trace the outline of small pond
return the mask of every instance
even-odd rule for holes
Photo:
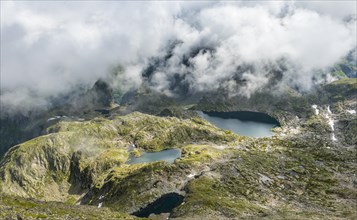
[[[144,218],[144,217],[148,218],[151,213],[157,214],[166,213],[170,213],[172,209],[178,206],[182,203],[184,198],[183,196],[176,193],[170,193],[164,195],[155,201],[144,208],[136,212],[132,213],[134,215],[138,217]]]
[[[173,163],[176,159],[181,157],[181,150],[179,149],[168,149],[170,150],[165,150],[157,152],[143,152],[141,156],[137,157],[131,155],[126,163],[126,164],[130,164],[145,163],[159,161],[165,161],[171,163]]]
[[[242,111],[237,111],[235,112],[197,112],[201,117],[217,127],[224,129],[233,131],[234,133],[239,134],[244,136],[257,137],[268,137],[273,135],[271,129],[279,125],[278,121],[272,117],[266,114],[258,112]]]

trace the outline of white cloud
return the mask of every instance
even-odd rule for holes
[[[193,68],[189,70],[189,74],[190,81],[196,90],[217,89],[221,80],[228,80],[235,73],[238,67],[244,64],[252,64],[259,70],[243,74],[243,79],[248,79],[249,84],[257,83],[248,87],[259,89],[268,79],[260,81],[264,65],[272,65],[276,62],[284,59],[292,69],[285,71],[283,81],[304,89],[309,89],[312,85],[313,80],[317,69],[323,69],[332,66],[356,46],[356,32],[355,21],[348,23],[336,18],[303,8],[291,7],[292,11],[283,16],[268,7],[258,6],[251,7],[226,4],[202,9],[195,17],[184,25],[196,28],[186,28],[182,38],[178,37],[183,43],[175,48],[173,57],[166,66],[159,68],[160,74],[166,73],[165,79],[170,80],[172,75],[179,73],[177,66],[181,65],[182,60],[176,59],[196,47],[203,47],[214,48],[212,52],[200,54],[190,60]],[[243,87],[244,94],[254,90]],[[188,70],[182,67],[181,75]],[[156,87],[156,89],[166,89],[168,88]],[[193,36],[188,39],[184,36]]]
[[[346,0],[342,0],[338,1],[338,0],[328,2],[322,1],[303,1],[299,0],[301,1],[296,1],[296,5],[299,7],[307,8],[307,9],[315,11],[320,14],[338,18],[345,18],[351,15],[356,14],[357,2],[355,1]]]
[[[123,64],[126,68],[126,74],[118,78],[127,84],[139,85],[142,81],[140,72],[148,63],[150,57],[161,56],[170,41],[178,40],[182,42],[174,48],[172,56],[165,66],[159,69],[157,74],[153,79],[157,90],[169,93],[169,82],[173,74],[191,73],[186,79],[196,90],[216,89],[220,82],[228,80],[240,64],[249,63],[259,66],[265,63],[273,63],[282,58],[288,60],[295,69],[286,72],[284,81],[310,88],[311,79],[316,68],[324,68],[331,65],[356,46],[356,19],[347,23],[342,20],[351,15],[356,16],[355,2],[313,2],[301,1],[291,2],[279,1],[201,2],[87,2],[75,1],[69,2],[1,1],[1,103],[10,103],[11,99],[18,100],[13,95],[22,95],[18,91],[34,91],[37,102],[43,105],[48,97],[67,91],[79,84],[90,84],[100,77],[104,77],[112,65]],[[191,67],[182,66],[182,58],[196,47],[207,47],[213,50],[190,59]],[[255,79],[261,79],[263,74],[255,72],[246,72],[244,78],[254,84]],[[259,84],[249,86],[258,89],[265,81],[259,80]],[[30,103],[13,101],[18,104],[30,105]]]

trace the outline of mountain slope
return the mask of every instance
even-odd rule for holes
[[[121,213],[129,214],[136,213],[173,193],[183,197],[183,203],[171,210],[169,216],[173,218],[250,218],[265,217],[269,219],[305,218],[326,219],[352,218],[357,214],[355,209],[357,194],[354,175],[357,171],[356,151],[355,147],[356,115],[352,110],[356,108],[356,80],[339,80],[308,96],[293,94],[286,96],[285,101],[277,100],[271,106],[268,101],[258,102],[259,98],[245,102],[240,99],[222,99],[222,105],[214,106],[213,99],[205,99],[210,105],[202,101],[195,109],[212,110],[209,106],[225,111],[236,110],[257,110],[269,113],[277,118],[283,127],[274,128],[275,136],[257,139],[239,136],[218,128],[192,114],[186,119],[153,116],[137,112],[122,116],[112,114],[106,118],[99,117],[85,121],[73,121],[61,120],[46,129],[46,134],[12,147],[3,158],[0,167],[0,190],[4,197],[2,209],[6,209],[13,196],[38,199],[44,201],[56,201],[77,204],[107,207],[110,214]],[[130,155],[137,155],[143,152],[158,151],[169,148],[180,148],[182,156],[173,163],[158,162],[135,164],[125,164]],[[177,106],[167,115],[189,113]],[[37,213],[38,208],[28,210],[29,213]],[[50,205],[55,203],[41,203],[40,207]],[[5,212],[10,216],[15,212]],[[267,98],[271,102],[275,100]]]

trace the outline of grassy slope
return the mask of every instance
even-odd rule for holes
[[[71,194],[79,196],[84,190],[88,190],[91,186],[99,184],[111,169],[123,165],[129,154],[126,148],[134,143],[138,148],[148,151],[159,151],[167,148],[182,147],[185,143],[205,141],[221,143],[235,140],[239,137],[219,129],[198,118],[183,120],[175,118],[163,118],[137,113],[133,113],[128,115],[116,117],[112,120],[100,118],[85,122],[61,122],[48,129],[49,134],[35,138],[14,147],[9,151],[1,162],[0,173],[0,190],[9,194],[27,197],[34,197],[46,200],[62,201]]]
[[[112,211],[107,208],[103,208],[99,209],[91,206],[75,206],[62,203],[58,202],[43,202],[25,198],[8,196],[4,195],[0,195],[0,219],[15,219],[19,217],[23,219],[94,219],[133,219],[133,217],[129,215],[122,213]]]

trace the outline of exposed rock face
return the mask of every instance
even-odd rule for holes
[[[195,117],[197,117],[199,116],[195,111],[191,110],[187,110],[180,107],[170,107],[163,109],[158,115],[158,116],[169,117],[175,117],[183,119]]]
[[[10,147],[34,137],[41,135],[44,127],[45,127],[47,122],[44,120],[40,120],[35,116],[31,117],[31,116],[16,115],[18,116],[10,117],[6,116],[0,117],[0,159]]]
[[[13,115],[0,111],[0,159],[10,147],[45,133],[46,128],[57,122],[59,119],[74,120],[78,120],[91,119],[101,114],[101,111],[97,112],[94,110],[101,110],[109,112],[109,110],[113,103],[113,98],[112,89],[106,81],[98,80],[93,86],[92,88],[88,89],[81,88],[70,93],[63,97],[59,97],[50,101],[53,106],[50,110],[28,113],[28,115],[17,114]]]
[[[120,105],[126,108],[119,112],[125,113],[129,113],[135,111],[139,111],[144,113],[153,114],[155,115],[160,113],[163,109],[168,108],[176,105],[175,99],[172,98],[154,91],[150,89],[145,86],[141,86],[141,87],[135,90],[131,90],[124,94],[121,100]]]
[[[92,89],[93,95],[93,104],[94,102],[96,106],[97,105],[105,107],[109,107],[113,102],[113,90],[108,83],[102,80],[97,80]]]
[[[60,135],[57,136],[51,135],[44,136],[28,141],[26,145],[24,146],[19,145],[12,148],[1,163],[0,171],[0,175],[3,181],[0,186],[3,192],[5,189],[7,193],[26,197],[47,198],[52,199],[58,197],[63,199],[62,195],[68,187],[68,185],[63,179],[69,172],[70,157],[69,156],[70,146],[63,140],[64,136]]]

